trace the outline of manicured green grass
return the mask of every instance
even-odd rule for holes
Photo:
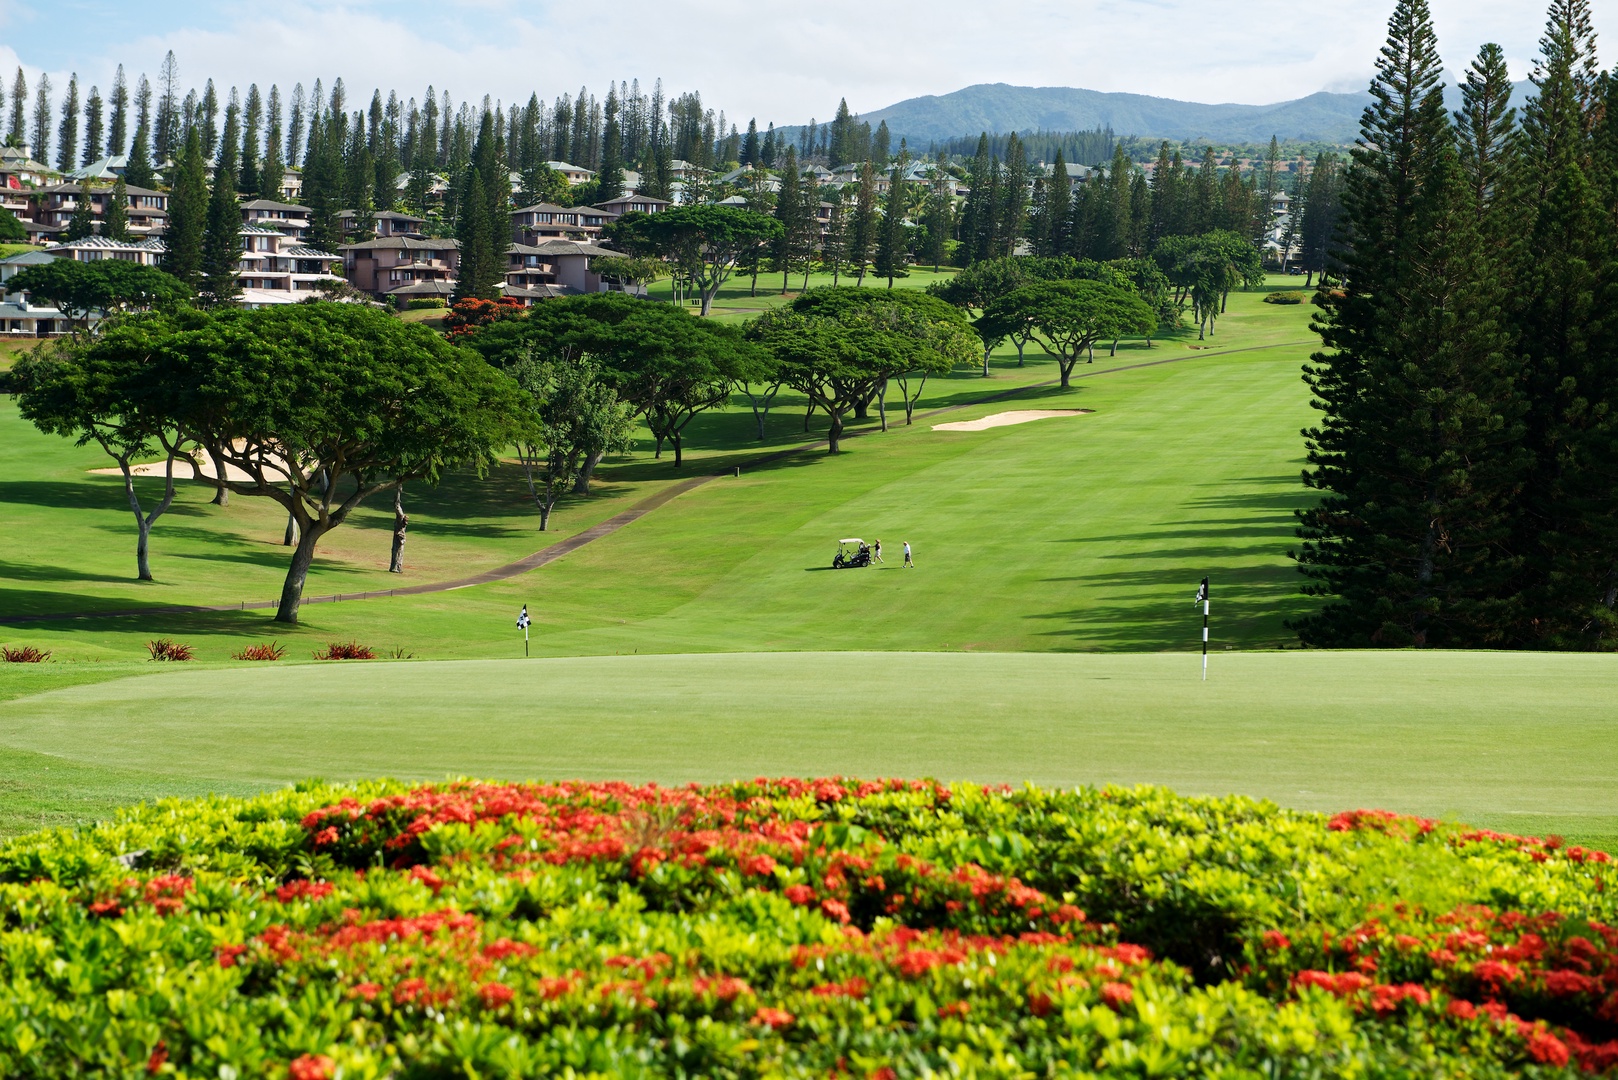
[[[982,398],[1053,378],[1049,361],[1000,349],[989,381],[965,371],[930,383],[922,408],[969,407],[907,428],[895,407],[890,431],[848,440],[841,456],[805,452],[753,466],[760,453],[801,443],[802,402],[784,394],[760,443],[744,398],[692,424],[687,468],[652,459],[648,442],[602,470],[600,495],[566,502],[543,537],[514,466],[410,494],[412,529],[404,581],[385,574],[390,509],[379,502],[331,537],[309,586],[311,596],[452,578],[500,564],[595,523],[688,474],[724,474],[618,532],[522,578],[447,594],[310,606],[290,633],[257,611],[0,625],[0,640],[55,649],[52,664],[0,668],[0,832],[95,816],[132,797],[253,789],[310,775],[630,776],[675,781],[815,771],[1057,783],[1155,781],[1191,791],[1252,793],[1310,809],[1375,805],[1618,844],[1611,790],[1618,768],[1603,702],[1618,664],[1606,657],[1258,652],[1292,645],[1284,619],[1308,609],[1287,551],[1302,490],[1299,428],[1313,421],[1298,369],[1310,350],[1309,307],[1262,305],[1258,293],[1235,295],[1213,341],[1182,332],[1081,366],[1072,392],[1035,387],[1005,402]],[[82,611],[147,603],[215,603],[275,596],[285,565],[280,516],[262,500],[237,499],[221,512],[194,486],[154,533],[155,586],[131,582],[133,532],[116,478],[87,476],[103,459],[32,431],[3,403],[0,419],[0,611]],[[977,432],[934,432],[931,424],[1026,407],[1089,408],[1093,413]],[[434,662],[308,666],[318,644],[352,638]],[[1214,581],[1214,680],[1196,681],[1200,620],[1190,596],[1204,574]],[[161,634],[193,643],[203,663],[146,677],[144,641]],[[883,539],[887,565],[848,574],[827,569],[837,538]],[[244,643],[274,638],[291,646],[280,665],[233,664],[225,658]],[[513,619],[524,602],[535,617],[531,662],[524,661]],[[733,288],[720,309],[739,319],[756,300]],[[916,546],[917,570],[897,566],[904,539]]]
[[[1283,552],[1300,489],[1293,484],[1297,427],[1308,418],[1296,372],[1302,348],[1200,356],[1174,337],[1147,348],[1137,342],[1082,368],[1084,374],[1179,357],[1186,362],[1088,377],[1067,395],[1041,390],[950,416],[951,420],[1031,403],[1084,406],[1096,414],[976,433],[934,433],[926,423],[905,430],[895,406],[890,432],[853,440],[838,458],[806,453],[711,484],[558,564],[500,586],[416,598],[308,607],[303,628],[289,633],[257,611],[42,623],[0,628],[0,640],[52,647],[61,661],[143,657],[146,640],[165,635],[188,641],[207,659],[224,659],[247,641],[280,637],[298,657],[339,636],[428,658],[487,655],[508,638],[509,607],[534,604],[537,651],[557,653],[758,648],[1160,648],[1173,642],[1150,611],[1163,587],[1177,592],[1210,568],[1229,571],[1233,640],[1250,647],[1287,641],[1280,619],[1296,588]],[[270,500],[236,497],[224,511],[208,504],[206,488],[191,484],[153,533],[155,584],[132,581],[133,528],[117,477],[86,474],[106,463],[101,454],[34,431],[0,404],[0,551],[0,610],[20,614],[269,600],[277,595],[286,563],[284,519]],[[364,508],[323,543],[307,595],[371,591],[487,570],[596,523],[686,474],[720,472],[804,439],[799,400],[783,394],[761,444],[745,400],[693,423],[686,469],[652,459],[645,441],[632,458],[604,467],[597,496],[563,503],[553,535],[540,536],[518,467],[503,465],[484,480],[457,474],[438,489],[411,488],[406,576],[385,573],[392,510],[384,499]],[[832,542],[852,533],[914,542],[927,573],[902,586],[888,569],[857,579],[805,572],[829,562]],[[967,372],[929,382],[923,409],[963,404],[1053,376],[1049,362],[1001,355],[989,381]],[[1305,340],[1304,315],[1234,296],[1221,348]],[[1174,548],[1193,561],[1165,571],[1119,573],[1122,562],[1144,556],[1153,568]],[[848,626],[844,607],[869,592],[882,611]],[[986,603],[962,604],[967,583],[992,583],[996,590]],[[1226,415],[1242,418],[1240,445],[1231,450]],[[160,484],[141,481],[147,499]]]
[[[1618,747],[1609,700],[1618,657],[1464,653],[1218,653],[1203,684],[1195,649],[1172,654],[755,653],[334,665],[315,674],[306,667],[177,670],[70,688],[0,704],[0,743],[51,757],[80,789],[113,782],[149,792],[245,791],[309,776],[437,778],[459,774],[498,778],[568,777],[708,781],[786,774],[921,775],[1013,783],[1158,783],[1186,792],[1251,794],[1307,810],[1377,806],[1610,845],[1618,839]]]

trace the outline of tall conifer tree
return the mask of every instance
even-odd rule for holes
[[[127,186],[124,177],[120,176],[115,180],[104,217],[102,235],[111,240],[128,243],[132,238],[128,227],[128,201]]]
[[[240,107],[233,97],[226,109],[224,127],[208,205],[200,270],[202,278],[201,291],[211,304],[222,305],[232,302],[241,292],[236,272],[243,250],[241,237],[242,219],[236,192],[238,158],[237,149],[240,137]]]
[[[126,155],[129,151],[128,113],[129,109],[129,92],[123,67],[120,63],[117,69],[113,85],[107,101],[108,107],[107,152],[109,156]]]
[[[193,125],[176,163],[169,199],[167,225],[163,237],[165,250],[162,267],[194,290],[201,289],[203,246],[210,199],[199,131]]]
[[[1553,0],[1533,80],[1538,92],[1525,105],[1509,178],[1509,215],[1517,240],[1510,255],[1514,322],[1532,408],[1528,420],[1528,446],[1535,458],[1534,471],[1524,489],[1515,543],[1527,559],[1523,581],[1527,601],[1521,643],[1543,647],[1611,647],[1618,638],[1618,370],[1613,215],[1601,203],[1603,183],[1596,173],[1594,130],[1600,102],[1593,31],[1588,0]]]
[[[1325,347],[1304,370],[1323,421],[1307,431],[1307,485],[1323,493],[1318,505],[1300,513],[1300,568],[1310,580],[1305,592],[1328,599],[1320,611],[1293,624],[1306,644],[1472,647],[1502,643],[1516,605],[1509,584],[1518,566],[1510,545],[1511,512],[1527,465],[1521,445],[1523,411],[1500,309],[1504,292],[1480,246],[1442,95],[1442,66],[1426,0],[1400,0],[1389,24],[1344,196],[1353,243],[1345,253],[1343,290],[1324,296],[1320,327]]]
[[[101,158],[104,135],[104,104],[97,86],[92,86],[86,101],[84,114],[85,126],[85,138],[81,161],[82,165],[88,165]]]

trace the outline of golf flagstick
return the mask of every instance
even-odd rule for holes
[[[1206,682],[1208,666],[1209,616],[1210,603],[1209,598],[1209,582],[1207,576],[1202,580],[1194,602],[1200,602],[1203,606],[1202,661],[1202,680]]]
[[[522,609],[516,624],[524,632],[525,650],[525,658],[529,656],[529,633],[530,619],[528,614],[526,604]]]

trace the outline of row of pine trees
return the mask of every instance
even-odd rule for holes
[[[1466,73],[1459,112],[1444,108],[1441,61],[1427,0],[1399,0],[1379,62],[1361,137],[1343,178],[1340,286],[1323,292],[1322,350],[1305,370],[1321,420],[1307,431],[1307,484],[1321,493],[1319,504],[1301,515],[1299,565],[1325,604],[1295,626],[1305,644],[1588,649],[1618,645],[1618,121],[1618,77],[1598,70],[1588,0],[1552,0],[1529,98],[1517,104],[1500,48],[1485,45]]]

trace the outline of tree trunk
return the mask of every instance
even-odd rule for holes
[[[226,469],[222,456],[216,449],[210,452],[214,471],[214,475],[218,485],[212,503],[221,507],[229,507],[229,489],[224,484]]]
[[[1111,345],[1109,356],[1115,357],[1119,339],[1114,338]]]
[[[883,380],[879,387],[877,399],[881,431],[885,432],[888,430],[885,412],[885,395],[887,387],[887,380]]]
[[[718,291],[716,289],[712,291],[706,290],[701,291],[701,315],[705,317],[709,315],[714,294]]]
[[[295,516],[289,511],[283,539],[283,546],[292,546],[297,542],[299,534],[298,526]]]
[[[297,625],[302,594],[315,552],[316,542],[322,533],[317,522],[311,522],[309,526],[300,530],[301,534],[284,585],[274,621],[289,625]]]
[[[538,502],[541,515],[541,521],[539,531],[544,532],[548,530],[548,522],[551,512],[553,504],[553,500],[547,499],[542,499]]]
[[[854,418],[857,420],[866,420],[869,416],[869,410],[870,396],[857,398],[854,404]]]
[[[391,573],[403,574],[403,552],[407,537],[408,518],[402,504],[402,485],[395,489],[394,510],[395,518],[389,569]]]
[[[1024,351],[1026,343],[1026,339],[1019,338],[1017,342],[1018,358],[1018,367],[1021,368],[1024,366]]]
[[[1070,388],[1070,380],[1071,372],[1077,361],[1076,355],[1072,360],[1066,361],[1059,361],[1060,375],[1060,388],[1065,390]]]
[[[674,468],[680,468],[683,462],[682,452],[683,448],[683,443],[680,431],[677,430],[671,434],[674,450]]]
[[[982,373],[982,377],[990,377],[989,365],[990,355],[992,351],[992,346],[986,346],[983,354]]]
[[[811,419],[815,410],[815,403],[811,400],[806,410],[803,422],[803,431],[807,434],[810,430],[810,425]]]
[[[149,560],[149,539],[151,523],[141,515],[137,513],[138,529],[137,552],[138,580],[145,581],[153,581]]]
[[[587,456],[572,489],[572,493],[586,496],[590,494],[589,484],[594,470],[602,460],[604,455],[598,451]]]
[[[828,436],[828,453],[835,454],[839,452],[839,439],[843,428],[841,416],[839,412],[828,410],[830,417],[830,426]]]

